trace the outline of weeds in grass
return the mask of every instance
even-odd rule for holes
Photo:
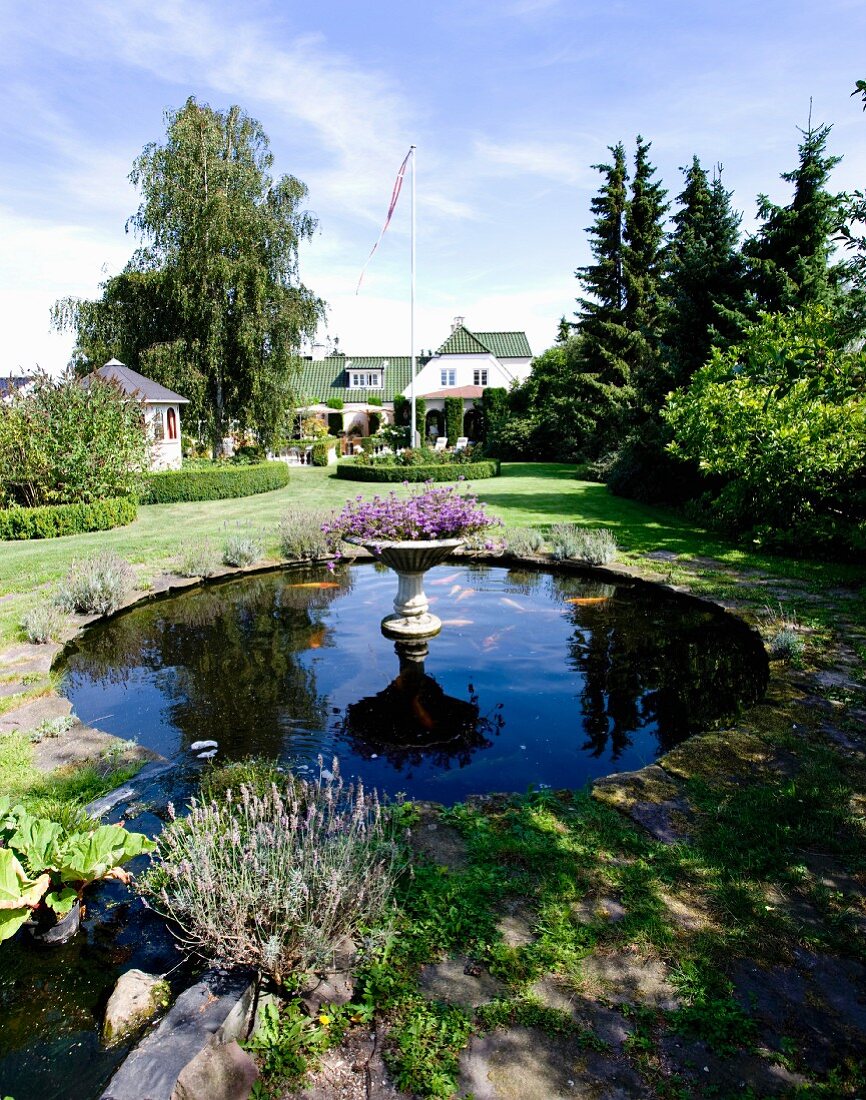
[[[33,728],[28,731],[27,735],[31,743],[39,743],[46,739],[56,738],[68,732],[73,726],[76,720],[72,714],[53,718],[47,718]]]
[[[121,606],[134,585],[135,575],[133,568],[127,561],[112,551],[103,551],[74,563],[59,587],[55,601],[60,608],[68,612],[76,611],[85,614],[109,614]]]
[[[21,626],[24,631],[28,641],[33,644],[45,644],[58,638],[62,632],[67,620],[66,613],[54,602],[47,601],[37,605],[26,612],[21,621]]]
[[[767,647],[771,658],[784,661],[796,667],[800,667],[805,653],[805,644],[798,621],[792,613],[786,611],[780,602],[777,608],[765,605],[762,615],[764,628],[768,638]]]

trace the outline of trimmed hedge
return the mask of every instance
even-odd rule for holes
[[[456,481],[461,478],[468,480],[475,480],[499,476],[499,462],[486,460],[477,462],[407,467],[399,466],[367,466],[350,463],[340,463],[335,470],[339,479],[368,482],[391,483],[435,481],[433,482]]]
[[[0,540],[22,540],[58,537],[86,532],[106,530],[133,522],[137,514],[136,503],[131,497],[109,499],[88,503],[74,503],[42,506],[29,508],[23,507],[0,510]]]
[[[285,486],[289,480],[289,470],[286,463],[275,461],[260,464],[243,466],[220,465],[212,469],[169,470],[150,473],[145,476],[139,496],[140,503],[147,504],[202,501],[242,497],[271,491]]]

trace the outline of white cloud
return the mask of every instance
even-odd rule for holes
[[[598,175],[589,167],[588,158],[593,159],[586,146],[589,142],[594,146],[598,144],[594,139],[584,139],[585,143],[562,143],[542,141],[518,141],[507,143],[500,143],[480,138],[475,145],[475,154],[478,159],[480,170],[499,171],[517,176],[538,175],[568,186],[595,184]]]

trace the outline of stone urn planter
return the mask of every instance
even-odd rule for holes
[[[440,632],[442,624],[440,619],[429,612],[429,602],[423,588],[424,575],[428,570],[441,563],[463,543],[463,538],[454,538],[433,540],[373,541],[347,538],[346,541],[363,546],[398,574],[398,587],[394,605],[394,614],[384,617],[380,626],[385,636],[399,640],[408,640],[432,637]]]

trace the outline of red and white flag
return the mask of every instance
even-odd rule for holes
[[[407,165],[412,154],[412,147],[400,165],[394,185],[385,221],[378,238],[373,247],[361,271],[356,289],[358,295],[365,272],[389,225],[401,191]]]

